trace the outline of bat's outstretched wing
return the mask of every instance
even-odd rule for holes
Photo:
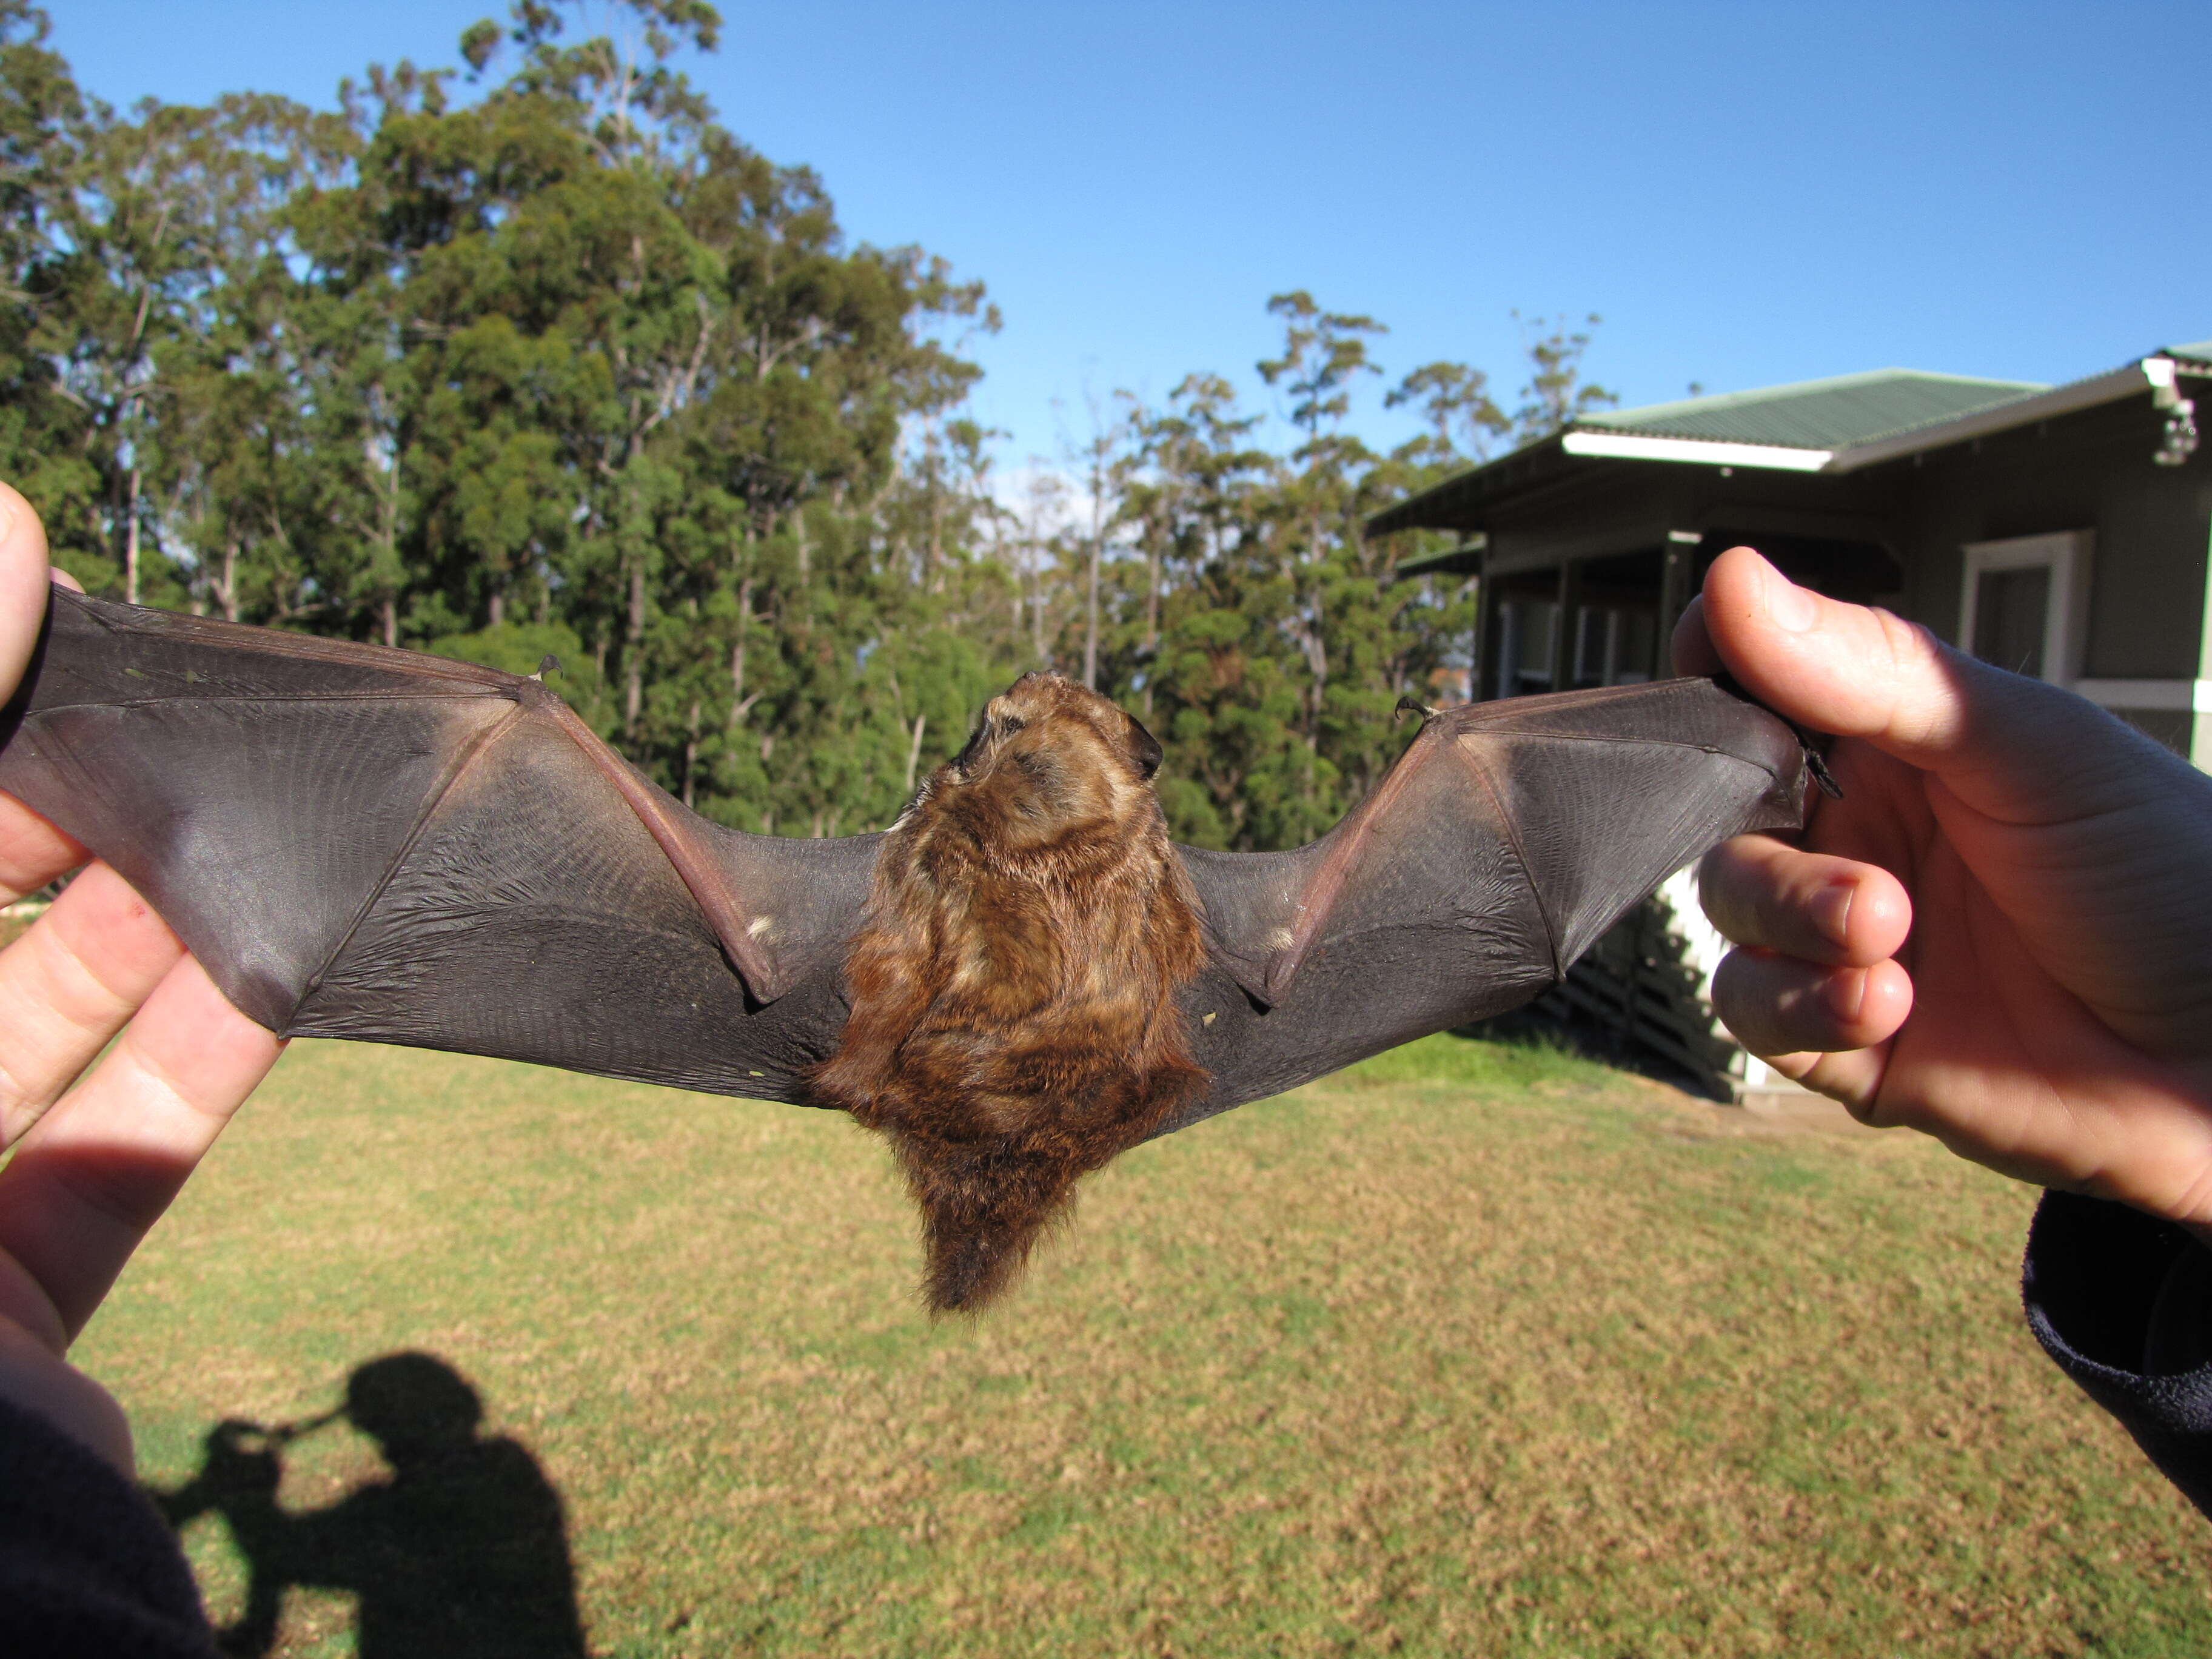
[[[845,1016],[842,952],[866,896],[878,837],[804,842],[738,835],[694,815],[616,757],[557,697],[536,681],[443,659],[104,603],[57,588],[38,657],[0,724],[0,786],[73,835],[144,893],[240,1010],[276,1032],[381,1041],[494,1055],[699,1090],[795,1101],[803,1070],[834,1051]]]
[[[1204,907],[1214,964],[1183,996],[1197,1059],[1212,1075],[1210,1094],[1170,1128],[1291,1086],[1413,1037],[1504,1012],[1559,982],[1578,955],[1670,873],[1730,835],[1801,823],[1807,773],[1802,741],[1783,721],[1706,679],[1685,679],[1468,705],[1436,714],[1375,792],[1325,837],[1297,851],[1259,855],[1181,849]]]
[[[103,603],[57,589],[38,657],[0,721],[0,786],[68,830],[143,891],[241,1009],[274,1030],[468,1051],[717,1092],[802,1101],[805,1071],[835,1051],[844,1024],[843,952],[866,903],[879,836],[805,842],[740,835],[700,819],[630,769],[538,682],[437,658]],[[1799,823],[1805,777],[1801,743],[1783,722],[1705,681],[1679,681],[1468,706],[1433,717],[1375,793],[1319,842],[1279,855],[1182,851],[1205,910],[1214,965],[1183,994],[1194,1053],[1213,1085],[1184,1122],[1286,1088],[1412,1037],[1504,1011],[1558,981],[1576,956],[1669,872],[1731,834]]]

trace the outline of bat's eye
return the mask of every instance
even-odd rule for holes
[[[1002,737],[1011,736],[1025,729],[1026,721],[1020,717],[1011,715],[1001,716],[997,723],[999,733]]]

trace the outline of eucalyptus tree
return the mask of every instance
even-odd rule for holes
[[[109,546],[102,480],[91,453],[95,432],[91,413],[63,379],[58,349],[70,337],[69,301],[84,279],[67,267],[66,211],[88,119],[87,107],[65,61],[46,46],[50,21],[27,0],[0,0],[0,471],[45,509],[50,541],[66,557],[106,564]]]
[[[1528,382],[1509,416],[1475,368],[1437,362],[1406,374],[1383,402],[1419,410],[1424,432],[1385,455],[1363,443],[1352,412],[1383,328],[1291,290],[1268,302],[1284,335],[1259,378],[1285,398],[1291,441],[1278,453],[1226,379],[1194,374],[1155,409],[1119,394],[1069,474],[1037,473],[1024,503],[1000,500],[989,434],[963,407],[977,375],[966,343],[999,322],[983,289],[923,250],[851,242],[819,178],[759,155],[722,126],[680,64],[715,44],[721,20],[702,0],[623,0],[608,31],[569,33],[585,8],[526,0],[464,34],[457,68],[374,67],[325,111],[240,93],[197,108],[143,103],[125,117],[81,97],[27,0],[0,3],[0,465],[43,510],[61,561],[94,588],[256,621],[426,647],[525,672],[555,653],[569,700],[640,766],[710,817],[776,834],[833,834],[879,826],[960,741],[991,689],[1028,666],[1082,674],[1152,723],[1170,750],[1162,795],[1176,833],[1205,845],[1280,847],[1317,831],[1377,776],[1401,739],[1387,714],[1400,692],[1430,693],[1467,633],[1466,586],[1395,580],[1419,533],[1369,541],[1372,513],[1508,439],[1537,435],[1610,397],[1583,377],[1588,326],[1532,324]]]

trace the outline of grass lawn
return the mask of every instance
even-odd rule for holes
[[[1787,1134],[1552,1052],[1437,1038],[1139,1150],[1090,1183],[1078,1222],[996,1314],[933,1326],[916,1310],[914,1226],[882,1149],[836,1116],[369,1046],[299,1043],[149,1243],[76,1352],[131,1411],[150,1484],[185,1481],[219,1419],[300,1419],[336,1405],[355,1367],[396,1350],[434,1353],[476,1388],[493,1434],[526,1447],[562,1497],[581,1617],[599,1655],[2196,1655],[2212,1648],[2205,1528],[2036,1351],[2016,1311],[2015,1266],[2033,1194],[1905,1136]],[[340,1424],[290,1446],[280,1500],[294,1514],[321,1509],[385,1472],[370,1441]],[[352,1653],[356,1604],[343,1590],[300,1589],[283,1596],[281,1653]],[[185,1529],[213,1612],[237,1618],[248,1578],[228,1525],[211,1514]]]

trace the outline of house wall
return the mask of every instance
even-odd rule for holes
[[[2165,421],[2147,394],[1875,470],[1899,476],[1896,541],[1909,573],[1901,611],[1954,641],[1959,637],[1966,544],[2063,531],[2094,531],[2083,680],[2160,682],[2165,708],[2104,699],[2120,714],[2161,742],[2203,763],[2212,744],[2212,718],[2193,712],[2195,682],[2212,678],[2212,640],[2207,637],[2208,541],[2212,541],[2212,449],[2203,448],[2178,468],[2156,465]]]
[[[1909,570],[1904,612],[1954,641],[1958,636],[1966,544],[2088,528],[2095,532],[2083,676],[2096,679],[2203,678],[2207,527],[2212,524],[2212,451],[2201,450],[2180,468],[2155,465],[2164,421],[2145,396],[1941,451],[1873,471],[1899,476],[1897,541]]]
[[[2093,531],[2083,679],[2160,683],[2149,703],[2102,699],[2157,739],[2212,768],[2212,714],[2195,712],[2212,698],[2212,629],[2208,629],[2208,543],[2212,543],[2212,440],[2178,468],[2156,465],[2165,419],[2145,394],[1856,472],[1834,475],[1539,457],[1506,498],[1468,511],[1462,528],[1486,532],[1486,584],[1499,594],[1537,587],[1565,562],[1667,546],[1670,532],[1735,531],[1756,543],[1761,536],[1881,543],[1905,570],[1901,592],[1847,594],[1886,604],[1950,640],[1958,639],[1966,544],[2059,532]],[[2212,434],[2212,386],[2199,380],[2183,386],[2204,398],[2207,434]],[[1728,538],[1709,535],[1696,556],[1707,562]],[[1670,598],[1684,597],[1703,574],[1698,567]],[[1496,645],[1495,628],[1485,635],[1486,659]]]

